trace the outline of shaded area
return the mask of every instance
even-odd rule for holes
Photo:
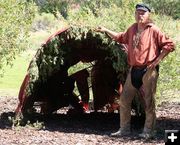
[[[36,102],[40,102],[41,113],[46,114],[50,114],[59,109],[71,105],[80,112],[83,112],[86,105],[89,101],[89,90],[88,83],[92,88],[93,97],[94,105],[94,109],[96,110],[100,109],[104,106],[109,103],[113,104],[116,98],[120,96],[122,90],[122,86],[125,80],[128,69],[128,67],[126,59],[126,55],[123,49],[123,46],[118,44],[112,40],[104,34],[98,33],[93,30],[89,27],[84,27],[72,26],[74,27],[66,28],[62,29],[56,32],[51,36],[48,39],[37,51],[35,57],[31,61],[28,68],[27,73],[21,86],[19,93],[19,103],[17,107],[15,112],[17,117],[22,116],[22,118],[27,114],[33,110],[34,104]],[[77,72],[70,75],[68,73],[68,69],[79,62],[92,63],[92,69],[88,71],[86,70],[83,71],[81,70]],[[74,93],[75,82],[76,82],[81,99]],[[88,75],[91,81],[87,82]],[[87,75],[83,73],[80,74],[80,72],[87,72]],[[82,101],[82,104],[78,103]]]
[[[95,113],[93,112],[89,114],[79,114],[74,115],[60,114],[52,114],[47,116],[43,116],[39,114],[36,113],[31,116],[27,116],[29,117],[30,124],[32,124],[38,121],[44,123],[44,128],[41,130],[56,131],[67,133],[73,133],[90,134],[101,135],[105,135],[109,136],[111,132],[116,132],[119,127],[119,114],[117,113],[97,112]],[[171,130],[176,129],[174,130],[180,129],[180,119],[176,119],[164,117],[162,118],[158,118],[157,121],[157,135],[155,139],[158,140],[163,140],[164,138],[164,131],[169,129]],[[130,140],[138,139],[138,133],[141,133],[142,129],[143,129],[144,119],[143,117],[132,116],[131,125],[132,134],[129,139]],[[2,129],[12,128],[12,123],[9,119],[10,117],[14,117],[15,114],[12,112],[6,112],[1,114],[0,127]]]
[[[83,133],[87,134],[91,133],[104,135],[105,134],[109,135],[111,131],[116,131],[119,127],[119,113],[96,112],[91,112],[93,113],[85,114],[68,115],[66,114],[53,114],[46,116],[41,115],[37,113],[32,114],[28,116],[31,123],[32,124],[38,121],[43,122],[46,130],[53,131],[70,132],[79,133]],[[12,112],[1,113],[0,128],[2,129],[7,128],[11,128],[13,123],[12,122],[9,118],[13,118],[15,114]],[[142,128],[144,120],[144,118],[132,116],[132,131],[139,130],[139,128]]]
[[[62,144],[66,143],[73,144],[77,144],[77,141],[84,144],[94,144],[98,143],[105,144],[113,144],[117,143],[128,144],[164,144],[164,130],[169,129],[180,129],[180,112],[179,114],[180,107],[180,103],[172,103],[166,102],[157,108],[157,137],[152,140],[143,140],[137,137],[142,130],[144,119],[138,117],[132,116],[132,132],[131,136],[122,138],[116,137],[110,137],[109,134],[116,131],[119,127],[119,114],[117,113],[98,112],[96,113],[93,112],[89,114],[73,115],[67,115],[66,113],[67,109],[65,108],[59,110],[58,114],[52,114],[48,116],[44,116],[36,113],[28,117],[32,121],[24,127],[20,126],[13,127],[12,124],[11,118],[14,117],[13,108],[16,106],[17,98],[7,97],[0,97],[0,128],[1,136],[0,140],[5,144],[9,144],[13,141],[18,143],[16,144],[20,144],[20,141],[16,140],[16,138],[22,138],[22,142],[25,144],[38,142],[38,144],[53,144],[49,141],[56,139],[55,144]],[[44,128],[43,127],[39,128],[29,126],[38,121],[38,122],[43,124]]]

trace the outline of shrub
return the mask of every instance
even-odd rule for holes
[[[42,14],[38,14],[36,15],[34,21],[33,19],[32,27],[32,31],[46,30],[53,27],[55,24],[56,21],[57,23],[57,19],[55,18],[53,14],[49,13],[40,13]]]
[[[35,7],[33,3],[29,3],[23,0],[7,0],[9,1],[3,0],[0,4],[1,15],[0,16],[0,37],[0,73],[2,76],[3,72],[3,66],[10,64],[15,59],[16,55],[26,48],[25,45],[26,39],[34,14]]]
[[[158,14],[171,16],[176,19],[180,19],[180,1],[178,0],[144,0],[144,2],[148,3],[155,11]]]
[[[73,9],[69,10],[68,18],[67,18],[69,23],[75,23],[81,25],[88,25],[96,28],[97,26],[102,25],[117,31],[123,31],[130,25],[134,22],[134,12],[135,6],[138,2],[142,2],[139,0],[123,0],[118,3],[114,3],[113,1],[101,1],[93,0],[91,1],[87,1],[90,3],[84,3],[79,9],[74,11]],[[97,4],[98,2],[98,6]]]

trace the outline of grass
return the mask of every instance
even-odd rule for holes
[[[9,66],[5,68],[5,72],[4,77],[0,78],[0,90],[1,96],[5,95],[9,95],[9,94],[13,95],[17,95],[18,91],[19,88],[24,77],[26,73],[28,63],[28,59],[27,61],[26,57],[19,56],[14,62],[12,67]]]
[[[55,26],[55,24],[47,29],[46,31],[42,30],[34,32],[30,32],[30,35],[28,39],[28,42],[26,51],[21,54],[22,55],[17,56],[16,60],[14,60],[13,65],[12,67],[9,66],[5,67],[5,72],[3,77],[1,78],[0,76],[0,96],[17,96],[18,94],[19,89],[23,80],[30,61],[34,55],[36,51],[40,46],[42,44],[46,41],[49,36],[58,30],[67,26],[67,24],[63,22],[55,20],[57,21],[53,22],[57,24]]]
[[[173,41],[174,42],[176,47],[174,52],[170,53],[160,64],[160,75],[158,81],[157,91],[156,96],[157,103],[160,104],[164,101],[173,102],[180,102],[180,93],[179,95],[180,89],[180,78],[179,74],[180,70],[179,65],[180,67],[180,61],[179,57],[180,53],[180,31],[178,31],[180,28],[180,20],[174,20],[170,17],[164,16],[158,16],[158,15],[153,19],[155,20],[155,24],[157,24],[159,28],[165,32]]]
[[[41,31],[31,32],[28,40],[29,44],[27,46],[27,50],[18,56],[17,57],[14,61],[12,67],[9,66],[5,67],[5,72],[3,77],[1,78],[0,76],[0,96],[17,96],[18,94],[19,89],[23,80],[30,61],[36,52],[36,51],[40,46],[40,45],[44,43],[48,37],[58,29],[62,28],[64,26],[62,26],[58,28],[52,28],[51,30],[45,31]]]
[[[24,78],[30,61],[34,55],[38,47],[47,39],[50,34],[47,32],[43,31],[39,31],[39,32],[30,33],[30,35],[29,40],[28,38],[29,44],[27,50],[21,54],[14,60],[13,65],[12,67],[9,66],[5,67],[5,72],[3,77],[1,78],[0,76],[0,96],[17,96],[18,94],[19,89]]]

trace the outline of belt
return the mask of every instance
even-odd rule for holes
[[[133,69],[143,69],[147,68],[147,65],[142,65],[144,66],[132,66]]]
[[[147,65],[143,65],[145,66],[132,66],[132,69],[146,69],[147,67]],[[154,68],[156,68],[157,72],[159,72],[159,65],[158,65]]]

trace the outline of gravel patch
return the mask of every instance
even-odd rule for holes
[[[128,137],[113,137],[109,136],[111,132],[117,131],[119,127],[119,114],[117,113],[98,112],[96,113],[92,112],[88,114],[78,115],[66,115],[67,108],[60,109],[57,114],[53,114],[49,116],[42,116],[38,114],[34,114],[31,119],[31,122],[25,126],[13,126],[11,120],[14,116],[14,111],[17,105],[17,98],[13,97],[4,96],[0,98],[0,145],[63,145],[65,144],[70,145],[100,145],[115,144],[113,145],[126,144],[133,145],[140,144],[144,145],[145,144],[149,145],[156,144],[164,144],[164,130],[169,129],[180,129],[180,103],[175,103],[163,102],[157,109],[157,135],[155,139],[149,140],[145,140],[138,138],[138,134],[142,131],[144,120],[143,118],[137,117],[132,116],[132,135]]]

